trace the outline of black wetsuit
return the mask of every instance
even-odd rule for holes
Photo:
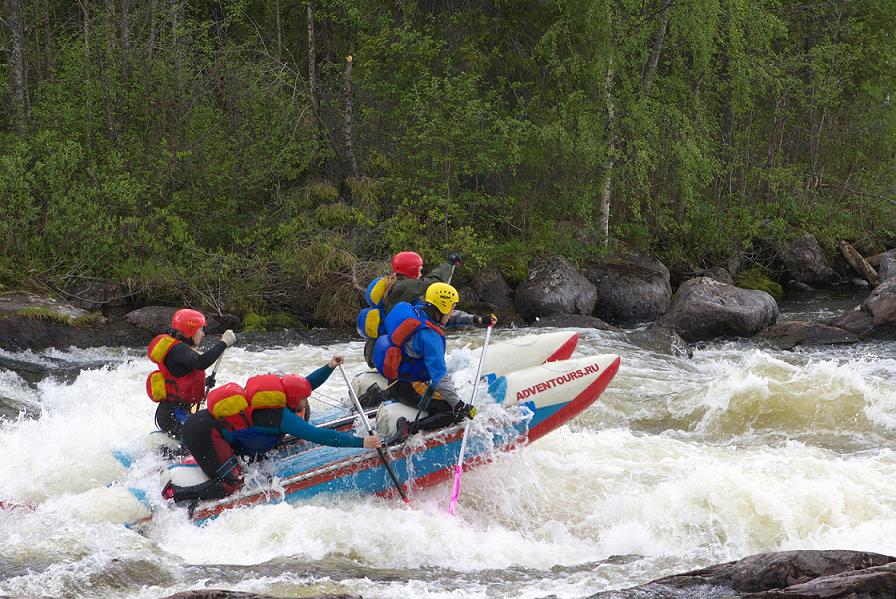
[[[176,335],[177,340],[184,342],[175,345],[168,353],[164,361],[165,366],[174,377],[182,377],[196,370],[205,370],[214,363],[228,346],[222,341],[217,342],[211,349],[201,354],[194,350],[191,340],[187,339],[180,335]],[[183,424],[198,404],[181,401],[161,401],[158,406],[155,415],[155,420],[157,427],[180,442]]]

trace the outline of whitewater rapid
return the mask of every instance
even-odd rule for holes
[[[623,365],[600,401],[571,423],[526,448],[465,474],[457,518],[445,513],[451,482],[415,493],[413,510],[394,500],[356,496],[329,496],[293,505],[283,503],[230,511],[203,527],[193,526],[181,510],[162,511],[143,535],[121,525],[131,517],[122,498],[128,486],[156,490],[163,460],[150,450],[154,407],[143,390],[150,364],[141,350],[120,348],[4,354],[19,360],[88,367],[72,376],[30,384],[12,372],[0,371],[0,395],[5,406],[23,410],[19,417],[0,420],[0,500],[20,508],[0,509],[0,594],[72,597],[162,597],[188,589],[218,588],[281,595],[347,593],[386,598],[584,597],[759,552],[792,549],[851,549],[896,555],[896,456],[891,449],[896,432],[896,345],[883,343],[790,352],[765,349],[744,341],[700,345],[689,358],[658,354],[630,345],[622,333],[583,329],[575,356],[618,352]],[[217,374],[218,383],[274,371],[309,373],[336,353],[345,353],[349,373],[362,370],[362,342],[326,346],[234,347],[228,350]],[[448,362],[463,393],[469,393],[482,331],[470,331],[451,338]],[[341,416],[345,385],[337,373],[320,389],[312,403],[314,417]],[[495,341],[531,332],[498,329]],[[128,470],[115,457],[117,451],[135,457]]]

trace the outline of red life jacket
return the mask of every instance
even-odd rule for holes
[[[155,337],[148,346],[148,358],[157,365],[158,369],[149,374],[146,381],[146,390],[149,397],[155,402],[168,401],[176,401],[188,403],[199,403],[204,399],[205,391],[205,370],[195,370],[182,377],[174,377],[165,365],[164,360],[173,347],[182,342],[167,334],[163,334]]]
[[[275,374],[255,375],[248,379],[244,389],[235,383],[229,383],[210,392],[208,398],[208,409],[214,418],[224,423],[227,428],[233,431],[249,428],[253,426],[253,411],[260,409],[275,409],[288,407],[294,409],[289,405],[281,378]],[[304,409],[297,414],[303,416]]]

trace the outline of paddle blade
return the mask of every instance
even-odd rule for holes
[[[460,483],[462,471],[462,464],[456,465],[456,466],[453,490],[452,493],[448,510],[449,513],[453,515],[457,504],[459,495]]]

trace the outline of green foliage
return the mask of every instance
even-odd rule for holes
[[[302,325],[291,316],[282,312],[278,312],[271,314],[260,314],[253,312],[248,312],[244,315],[242,326],[243,330],[249,332],[261,332],[287,328],[294,328],[299,327]]]
[[[340,0],[310,3],[316,25],[315,86],[310,86],[306,10],[282,11],[279,27],[270,3],[230,0],[223,3],[131,3],[127,22],[115,3],[52,3],[49,48],[40,36],[27,36],[29,113],[22,126],[9,100],[0,109],[0,281],[14,286],[30,280],[88,276],[133,281],[158,298],[272,318],[279,312],[322,323],[350,322],[359,296],[356,269],[400,250],[415,249],[432,265],[452,249],[462,253],[467,270],[496,264],[514,284],[524,278],[531,258],[558,252],[578,262],[605,250],[598,227],[601,196],[610,190],[610,237],[679,265],[716,265],[760,237],[780,239],[797,230],[811,231],[828,250],[841,238],[865,240],[872,248],[896,246],[896,109],[890,97],[896,84],[896,12],[886,0],[843,3],[787,0],[553,0],[549,2],[434,3]],[[0,74],[0,98],[12,98],[12,81],[6,68]],[[350,99],[345,78],[347,55],[353,55]]]

